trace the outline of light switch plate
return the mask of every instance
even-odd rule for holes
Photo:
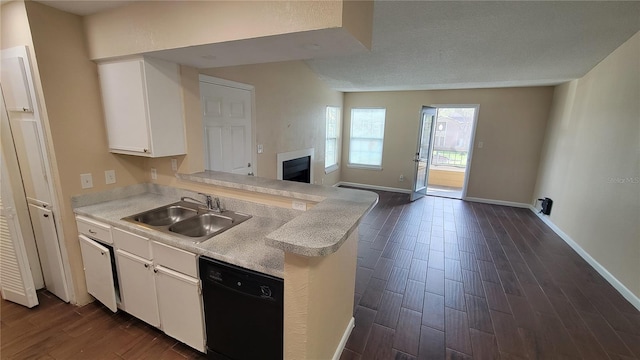
[[[479,142],[477,147],[479,148],[483,148],[484,145],[483,141],[481,141]]]
[[[258,144],[257,147],[257,151],[259,154],[263,153],[263,144]]]
[[[116,183],[116,179],[115,170],[106,170],[105,173],[105,184],[112,184]]]
[[[93,186],[92,178],[92,174],[90,173],[86,173],[84,174],[80,174],[81,184],[82,189],[86,189],[94,187]]]

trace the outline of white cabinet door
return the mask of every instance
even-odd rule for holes
[[[64,301],[69,302],[68,293],[57,234],[52,211],[29,203],[29,209],[30,213],[41,265],[45,282],[46,289]]]
[[[190,277],[161,266],[156,266],[156,282],[162,328],[165,333],[188,345],[201,352],[205,352],[205,340],[202,298],[198,279]]]
[[[118,249],[116,253],[120,288],[124,310],[134,316],[157,328],[160,324],[153,269],[152,262]]]
[[[113,277],[111,253],[109,249],[81,234],[79,237],[82,256],[87,287],[87,291],[113,312],[117,311],[116,295]]]
[[[98,65],[110,152],[151,157],[157,157],[186,154],[184,127],[184,121],[179,69],[177,64],[152,58],[134,58],[125,60],[109,61]]]
[[[112,151],[127,151],[145,154],[151,152],[146,105],[146,93],[144,77],[143,61],[138,59],[114,62],[99,65],[99,70],[108,136],[109,146]]]

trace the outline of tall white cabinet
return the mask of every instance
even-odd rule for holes
[[[186,154],[183,109],[179,67],[174,63],[147,57],[137,57],[124,60],[107,61],[98,65],[110,152],[151,157],[160,157]]]

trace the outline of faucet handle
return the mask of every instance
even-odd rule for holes
[[[223,212],[225,210],[221,204],[220,198],[216,197],[212,200],[214,200],[216,209],[221,212]]]

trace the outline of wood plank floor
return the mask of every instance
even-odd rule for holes
[[[380,202],[360,225],[354,313],[356,325],[340,359],[640,359],[640,313],[559,237],[529,210],[467,202],[451,199],[428,197],[409,204],[407,195],[379,191]]]
[[[360,228],[355,303],[356,324],[341,359],[640,359],[640,314],[598,274],[529,210],[464,202],[457,200],[428,197],[409,204],[406,195],[380,192],[380,202],[364,220]],[[203,355],[124,313],[113,314],[97,302],[81,307],[65,304],[47,292],[39,292],[40,305],[32,310],[3,300],[0,304],[0,359],[204,359]]]
[[[2,299],[0,310],[0,359],[186,359],[205,359],[204,355],[165,335],[158,330],[123,312],[113,313],[96,301],[81,308],[65,303],[46,291],[38,291],[40,304],[31,310]]]

